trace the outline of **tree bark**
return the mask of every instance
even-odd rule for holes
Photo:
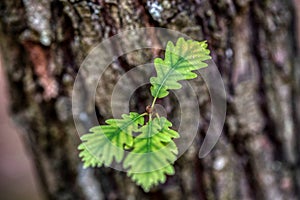
[[[16,122],[22,127],[25,133],[24,140],[31,153],[46,199],[208,199],[261,199],[300,199],[300,74],[295,22],[295,12],[292,0],[223,0],[217,1],[189,0],[185,1],[105,0],[92,1],[70,0],[51,1],[43,0],[1,0],[0,5],[1,20],[0,31],[0,42],[10,89],[11,101],[11,113]],[[73,83],[81,63],[93,45],[123,30],[154,26],[177,30],[194,38],[207,40],[214,60],[219,68],[225,84],[227,95],[227,113],[225,126],[221,138],[211,153],[205,159],[199,159],[197,154],[210,120],[210,100],[204,82],[197,82],[201,97],[201,126],[192,147],[175,163],[176,175],[168,177],[167,182],[154,188],[149,193],[145,193],[128,178],[125,173],[105,168],[83,170],[78,155],[77,147],[80,141],[75,129],[71,111],[71,95]],[[140,63],[153,60],[157,51],[141,51],[122,57],[104,73],[104,85],[99,85],[96,107],[100,122],[110,117],[112,112],[108,109],[110,95],[119,75]],[[143,109],[150,94],[142,93],[135,98],[143,105],[134,105],[139,109]],[[150,43],[160,45],[160,41],[154,31],[147,37]],[[89,88],[88,81],[84,81],[83,92]],[[155,5],[160,6],[161,10],[155,11]],[[163,101],[172,108],[172,103]]]

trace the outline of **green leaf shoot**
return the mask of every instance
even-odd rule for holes
[[[111,166],[114,160],[119,164],[123,160],[123,166],[127,171],[127,175],[138,185],[142,187],[145,192],[149,192],[151,188],[166,181],[167,175],[173,175],[175,172],[173,165],[177,158],[178,150],[174,140],[175,138],[179,138],[179,133],[171,129],[172,123],[164,117],[160,117],[157,113],[153,112],[155,103],[158,98],[164,98],[169,94],[169,90],[180,89],[182,86],[179,81],[193,79],[198,76],[194,71],[207,66],[204,61],[211,59],[206,41],[201,42],[179,38],[175,45],[171,42],[167,43],[164,59],[158,58],[154,59],[154,65],[158,76],[150,78],[151,88],[150,87],[151,94],[154,98],[151,105],[147,106],[146,113],[140,114],[133,112],[122,115],[122,119],[112,119],[106,120],[106,125],[102,125],[91,128],[89,132],[81,137],[82,143],[77,147],[80,151],[79,156],[84,163],[83,168],[92,167]]]

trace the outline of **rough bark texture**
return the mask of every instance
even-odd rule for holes
[[[57,1],[39,0],[1,0],[0,5],[1,20],[0,33],[0,41],[10,88],[11,102],[11,113],[26,133],[24,140],[31,152],[46,199],[208,199],[244,199],[274,200],[281,199],[300,199],[300,74],[297,47],[294,8],[291,0],[209,0],[185,0],[164,1],[126,0],[100,0],[96,1],[66,0]],[[214,60],[222,74],[227,91],[228,112],[223,134],[213,151],[204,159],[198,159],[197,154],[210,118],[210,100],[203,82],[197,83],[201,96],[201,125],[198,136],[191,147],[176,163],[176,175],[169,177],[166,184],[160,185],[146,194],[121,172],[106,168],[83,170],[76,148],[79,142],[74,126],[71,113],[71,93],[74,79],[82,61],[94,44],[125,29],[151,26],[163,27],[180,31],[198,39],[202,38],[207,40]],[[154,51],[139,51],[121,58],[104,75],[105,83],[99,87],[96,105],[100,121],[110,117],[109,97],[118,76],[138,64],[150,61],[158,53]],[[141,93],[137,98],[142,105],[134,105],[140,109],[147,105],[146,98],[150,95]],[[159,46],[160,42],[154,32],[149,32],[148,41]],[[82,92],[89,87],[88,77],[83,77],[84,83]],[[160,5],[163,9],[153,12],[154,3]],[[163,102],[173,109],[170,101]]]

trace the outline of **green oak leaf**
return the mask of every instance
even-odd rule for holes
[[[169,94],[168,89],[179,89],[183,86],[177,81],[183,80],[187,80],[196,78],[197,74],[192,71],[208,66],[204,61],[212,58],[209,55],[210,51],[207,49],[207,45],[205,41],[200,42],[192,40],[186,40],[183,38],[179,38],[175,46],[173,44],[170,40],[169,43],[168,41],[165,53],[165,59],[157,58],[154,61],[154,65],[157,73],[157,77],[150,77],[150,83],[152,84],[151,89],[151,93],[153,97],[158,98],[163,98]]]
[[[128,174],[132,179],[134,181],[143,188],[146,192],[150,190],[150,188],[160,183],[164,183],[166,179],[166,175],[170,175],[174,174],[174,169],[172,165],[176,161],[176,156],[178,152],[176,144],[171,140],[174,138],[178,138],[179,134],[175,131],[170,129],[172,125],[166,118],[162,117],[160,118],[155,118],[149,122],[141,128],[140,127],[141,134],[137,136],[134,140],[134,148],[124,160],[124,168],[129,168]]]
[[[134,112],[132,112],[128,115],[124,114],[122,116],[123,119],[112,119],[106,120],[107,125],[102,125],[91,128],[89,134],[86,134],[81,137],[82,143],[78,147],[79,150],[81,150],[79,157],[81,157],[84,162],[84,167],[99,167],[103,165],[108,166],[113,162],[113,157],[119,163],[123,159],[124,153],[123,149],[124,145],[131,147],[133,144],[133,140],[132,133],[139,130],[139,126],[144,124],[144,116]]]

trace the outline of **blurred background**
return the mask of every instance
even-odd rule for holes
[[[38,185],[33,166],[28,151],[24,146],[22,139],[22,130],[18,129],[12,121],[9,116],[8,108],[8,104],[9,98],[7,94],[7,90],[3,73],[3,69],[2,62],[0,62],[0,133],[0,160],[1,158],[0,167],[0,199],[5,200],[32,200],[43,199],[39,192]]]
[[[28,149],[25,148],[22,141],[22,131],[14,125],[8,114],[8,108],[9,98],[7,94],[7,90],[5,80],[3,74],[3,69],[2,62],[0,62],[0,132],[1,130],[0,139],[0,160],[1,158],[0,167],[0,200],[17,200],[21,199],[25,200],[29,199],[32,200],[39,199],[43,199],[40,191],[38,186],[39,184],[35,175],[35,170],[31,162],[31,158],[29,156]],[[300,0],[295,0],[297,8],[298,22],[298,33],[300,33]],[[0,54],[1,57],[1,51]]]

